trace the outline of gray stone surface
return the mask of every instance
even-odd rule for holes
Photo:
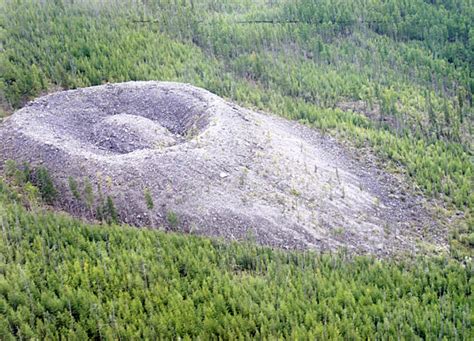
[[[376,254],[382,256],[423,251],[427,248],[442,250],[446,248],[446,233],[425,209],[423,199],[405,193],[400,181],[363,160],[359,161],[333,140],[295,122],[248,110],[228,102],[205,90],[185,84],[162,82],[130,82],[59,92],[37,99],[7,119],[0,127],[0,160],[11,159],[45,165],[50,170],[61,193],[57,206],[79,216],[92,218],[84,202],[73,199],[67,184],[70,175],[83,187],[86,178],[97,188],[100,182],[103,194],[112,196],[122,221],[134,225],[177,230],[231,239],[244,239],[251,235],[260,243],[285,248],[310,248],[322,250],[333,250],[343,247],[351,252]],[[151,191],[155,206],[151,212],[147,210],[144,195],[145,187]],[[166,219],[168,212],[175,212],[179,221],[178,227],[171,226]]]

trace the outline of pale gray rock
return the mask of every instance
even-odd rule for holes
[[[356,160],[349,152],[334,141],[303,125],[269,115],[248,110],[228,102],[205,90],[185,84],[162,82],[128,82],[60,92],[37,99],[7,119],[0,127],[0,160],[14,159],[48,167],[61,193],[56,205],[76,215],[91,218],[91,214],[84,203],[74,199],[67,185],[69,176],[74,177],[82,187],[87,178],[97,189],[100,182],[104,196],[109,195],[113,198],[122,221],[137,226],[151,225],[230,239],[244,239],[251,235],[259,243],[278,247],[325,250],[346,249],[350,252],[389,255],[424,251],[423,245],[440,250],[446,249],[446,233],[423,207],[423,199],[412,195],[404,197],[400,181],[366,162]],[[144,196],[145,189],[149,189],[154,201],[154,211],[148,212]],[[167,221],[168,212],[175,212],[179,222],[176,228]],[[423,237],[416,231],[429,231]]]

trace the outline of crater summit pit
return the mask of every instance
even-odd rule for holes
[[[242,108],[207,91],[187,84],[164,82],[128,82],[60,92],[39,98],[17,112],[0,125],[0,160],[13,159],[49,169],[60,192],[56,205],[76,215],[93,218],[93,212],[84,200],[84,185],[89,182],[95,190],[94,205],[100,205],[100,197],[109,196],[113,199],[121,221],[137,226],[148,226],[240,240],[253,236],[258,243],[279,247],[325,250],[346,249],[350,252],[389,255],[397,253],[415,253],[427,247],[438,250],[446,249],[446,232],[428,211],[423,198],[409,195],[401,181],[365,161],[360,161],[334,140],[298,123]],[[73,196],[68,184],[69,176],[77,180],[82,195],[79,200]],[[154,209],[148,210],[144,194],[145,190],[152,194]],[[170,214],[177,218],[170,222]]]

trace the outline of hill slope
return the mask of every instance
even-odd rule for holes
[[[60,88],[71,88],[132,80],[164,80],[190,83],[237,102],[300,121],[349,143],[366,155],[370,149],[383,161],[386,167],[407,174],[415,188],[446,203],[447,215],[461,217],[452,221],[452,243],[459,252],[466,253],[474,243],[472,208],[474,204],[472,150],[473,37],[469,24],[474,21],[471,0],[455,0],[434,4],[423,1],[339,1],[336,6],[332,1],[222,1],[218,3],[206,0],[177,3],[170,1],[147,3],[87,0],[46,2],[4,0],[1,4],[2,40],[0,101],[8,114],[38,94]]]
[[[189,83],[245,106],[260,109],[307,125],[357,151],[351,156],[370,159],[405,181],[411,190],[424,195],[449,222],[449,255],[392,261],[356,256],[279,251],[246,243],[228,243],[197,237],[113,225],[114,207],[107,199],[108,224],[90,225],[49,209],[46,204],[55,197],[48,173],[41,168],[40,181],[31,185],[28,168],[7,164],[0,177],[0,339],[50,339],[213,338],[392,339],[474,339],[472,258],[474,242],[473,204],[473,109],[474,13],[471,0],[426,1],[422,0],[239,0],[147,1],[125,0],[0,0],[0,121],[35,97],[58,90],[129,81],[159,80]],[[122,128],[126,115],[107,121],[108,127]],[[170,214],[167,221],[177,226],[178,216]],[[162,143],[173,142],[164,132]]]
[[[350,258],[344,255],[284,252],[256,246],[252,243],[226,244],[219,241],[126,227],[88,226],[61,214],[53,214],[36,209],[34,214],[25,211],[14,194],[0,181],[0,339],[5,340],[24,338],[55,339],[110,339],[199,337],[203,339],[245,337],[331,339],[400,337],[409,339],[437,337],[471,339],[474,335],[472,314],[473,294],[472,270],[448,259],[422,258],[412,261],[380,261],[363,257]]]
[[[395,178],[371,165],[357,160],[333,141],[302,125],[244,109],[222,99],[202,89],[179,83],[153,82],[131,82],[56,93],[36,100],[9,118],[0,128],[0,139],[5,142],[0,148],[0,160],[14,159],[20,164],[27,162],[33,168],[41,165],[50,171],[62,195],[54,203],[74,214],[100,219],[97,209],[104,206],[106,198],[113,201],[121,221],[137,225],[157,225],[179,230],[240,240],[252,234],[259,243],[287,248],[311,248],[321,250],[333,250],[343,246],[351,251],[384,255],[425,251],[423,245],[433,249],[445,249],[447,233],[424,206],[424,202],[415,196]],[[92,184],[94,198],[87,200],[85,185]],[[169,214],[174,214],[179,222],[169,222]],[[147,191],[153,207],[144,198]],[[78,185],[70,189],[71,180]]]

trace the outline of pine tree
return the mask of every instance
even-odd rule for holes
[[[153,198],[152,198],[150,190],[147,188],[145,188],[144,193],[145,200],[147,208],[149,212],[150,219],[150,223],[151,227],[154,227],[153,214],[154,205]]]
[[[93,210],[94,206],[95,198],[91,182],[88,178],[84,178],[84,195],[85,203],[87,208],[90,212],[91,216],[93,215]]]
[[[47,204],[52,204],[56,198],[57,194],[58,194],[48,170],[43,167],[39,167],[34,173],[34,180],[33,178],[34,183],[38,188],[42,198]]]
[[[79,201],[81,200],[81,195],[80,195],[77,182],[73,177],[69,176],[68,179],[69,187],[75,199]]]
[[[106,200],[105,209],[104,209],[107,222],[110,224],[115,223],[115,224],[118,223],[118,214],[113,201],[112,197],[109,195]]]

